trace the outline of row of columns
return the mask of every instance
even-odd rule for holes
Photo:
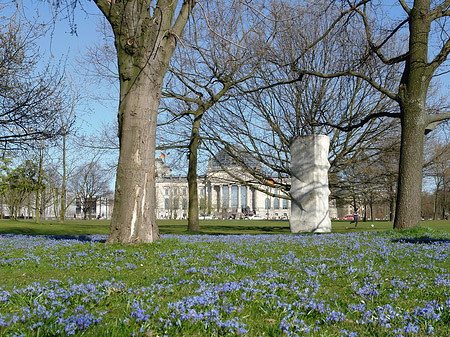
[[[205,195],[211,204],[211,209],[217,211],[221,211],[225,209],[241,212],[242,208],[247,207],[251,210],[256,209],[256,190],[247,186],[242,185],[224,184],[215,184],[209,183],[205,185]]]

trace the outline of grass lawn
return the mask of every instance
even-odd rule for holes
[[[78,235],[101,234],[109,234],[110,220],[68,220],[62,224],[55,221],[43,221],[39,224],[25,220],[14,221],[8,220],[0,220],[0,234],[52,235]],[[195,234],[225,235],[230,234],[290,234],[289,221],[257,220],[200,220],[200,233]],[[332,221],[332,233],[387,231],[392,229],[392,222],[384,221],[374,221],[360,222],[357,229],[347,221]],[[161,234],[187,234],[187,220],[159,220],[158,223]],[[439,220],[437,221],[422,221],[422,226],[450,233],[450,221]]]
[[[346,229],[348,222],[333,222],[333,233],[318,235],[289,235],[288,222],[274,221],[225,221],[209,220],[201,222],[202,234],[255,234],[251,235],[186,235],[186,222],[168,220],[159,222],[163,238],[155,243],[129,246],[120,244],[104,245],[109,228],[109,221],[69,221],[65,224],[50,222],[40,224],[24,221],[17,222],[0,220],[0,273],[0,336],[275,336],[450,336],[450,231],[447,222],[424,222],[425,227],[404,231],[392,231],[392,224],[387,222],[361,223],[357,229]],[[60,237],[63,235],[85,235],[77,238]]]

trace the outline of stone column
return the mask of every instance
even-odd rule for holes
[[[220,211],[221,212],[223,208],[223,185],[221,184],[219,185],[218,198],[218,211]]]
[[[241,199],[241,203],[243,200],[243,203],[241,204],[241,208],[244,207],[249,207],[249,201],[248,203],[249,194],[249,190],[248,186],[243,186],[245,191],[245,199],[244,197],[242,201]]]
[[[240,205],[240,185],[236,185],[237,193],[236,198],[237,196],[236,209],[236,213],[240,213],[241,212]]]
[[[258,192],[254,187],[252,190],[252,211],[255,211],[255,213],[260,210],[258,210],[257,196],[257,192]]]
[[[217,212],[219,211],[219,197],[220,189],[219,185],[213,185],[213,199],[214,211]]]
[[[212,187],[211,182],[207,182],[206,185],[206,205],[208,212],[208,214],[211,214],[212,208]]]
[[[291,188],[290,192],[291,196],[291,209],[290,228],[292,233],[305,232],[315,232],[322,233],[331,231],[331,222],[329,217],[328,202],[329,191],[328,184],[328,172],[330,165],[328,161],[329,142],[329,137],[325,135],[310,135],[306,136],[298,136],[293,138],[290,145],[291,157]]]

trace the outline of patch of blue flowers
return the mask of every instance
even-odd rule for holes
[[[25,336],[44,335],[61,336],[110,334],[136,336],[212,335],[223,336],[257,336],[261,335],[286,336],[357,336],[380,335],[392,336],[441,335],[446,332],[450,323],[450,240],[434,238],[423,240],[401,238],[399,233],[393,232],[387,234],[361,233],[318,235],[255,235],[205,236],[170,235],[155,244],[124,248],[119,245],[104,245],[105,236],[57,237],[34,237],[19,235],[0,235],[0,286],[0,336]],[[9,275],[31,271],[39,272],[42,267],[70,275],[66,278],[53,279],[51,275],[46,281],[17,286],[7,280]],[[89,274],[91,278],[76,277],[79,273]]]

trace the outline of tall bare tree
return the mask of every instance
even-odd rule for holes
[[[116,242],[134,243],[143,242],[151,242],[160,237],[154,212],[155,200],[155,157],[157,116],[164,76],[175,48],[195,4],[195,0],[186,0],[178,7],[178,1],[166,0],[153,1],[149,0],[112,1],[104,0],[95,0],[96,4],[111,25],[114,35],[120,81],[120,97],[118,117],[119,123],[120,156],[117,170],[115,200],[109,243]]]
[[[100,198],[108,193],[110,180],[109,171],[103,168],[98,161],[89,162],[81,164],[78,168],[77,174],[74,175],[70,181],[70,185],[73,191],[76,191],[76,198],[80,207],[84,214],[84,219],[91,219],[97,210],[96,207]]]
[[[439,218],[445,219],[450,209],[449,205],[450,179],[450,145],[448,141],[434,140],[431,146],[427,146],[429,152],[424,172],[426,177],[433,179],[434,185],[434,194],[433,192],[434,206],[433,217],[435,220]]]
[[[439,112],[430,108],[427,100],[431,81],[443,68],[450,52],[450,40],[448,33],[448,18],[450,14],[450,1],[446,0],[439,1],[417,0],[410,4],[403,0],[398,0],[399,10],[403,11],[403,16],[394,19],[373,1],[365,1],[364,6],[355,7],[353,13],[346,22],[345,29],[354,29],[359,26],[364,33],[366,43],[358,44],[350,38],[342,41],[343,46],[353,52],[347,56],[353,61],[351,66],[337,64],[334,70],[329,69],[323,70],[298,67],[299,72],[326,78],[333,78],[341,76],[353,76],[365,81],[398,104],[399,111],[392,113],[377,112],[358,121],[351,121],[349,129],[360,126],[372,118],[376,118],[381,116],[399,118],[401,123],[401,140],[398,188],[394,228],[409,228],[420,225],[421,213],[421,197],[424,136],[441,121],[450,118],[450,111]],[[386,84],[392,84],[392,80],[388,82],[382,80],[373,73],[373,69],[382,68],[387,69],[401,65],[400,76],[394,88],[389,88]],[[400,53],[395,46],[400,40],[404,40],[404,48]]]
[[[89,57],[94,60],[92,73],[102,73],[103,79],[109,78],[111,84],[119,83],[118,133],[120,150],[116,181],[115,201],[109,243],[116,242],[136,243],[141,242],[151,242],[160,237],[154,212],[155,202],[155,158],[157,117],[164,77],[173,53],[196,2],[192,0],[183,1],[180,5],[177,1],[161,0],[157,1],[147,0],[114,1],[102,0],[94,0],[95,3],[112,29],[117,63],[117,69],[110,64],[111,51],[108,43],[89,49]],[[76,4],[80,0],[67,0],[65,4]],[[100,24],[100,28],[107,36],[109,32]]]
[[[16,149],[25,147],[33,140],[52,137],[58,134],[59,130],[54,122],[58,112],[58,106],[66,89],[63,83],[63,75],[58,66],[52,66],[51,63],[43,64],[43,60],[40,56],[36,41],[44,32],[41,25],[20,20],[20,18],[12,19],[5,21],[3,17],[0,21],[0,144],[5,149]],[[40,66],[44,66],[44,70],[38,70]]]
[[[277,33],[277,12],[274,8],[263,18],[253,10],[264,10],[265,2],[252,2],[252,9],[243,3],[216,0],[197,7],[192,17],[192,22],[183,36],[183,48],[178,50],[172,60],[169,74],[163,94],[163,110],[168,113],[161,116],[161,120],[166,116],[172,132],[164,132],[173,141],[178,141],[179,145],[188,148],[188,172],[187,176],[189,191],[188,230],[199,231],[199,221],[198,176],[197,172],[202,119],[217,104],[233,97],[244,95],[247,87],[244,83],[258,77],[268,51]]]
[[[283,13],[278,5],[279,17],[278,34],[265,58],[267,61],[253,81],[247,82],[246,94],[229,100],[219,105],[212,118],[207,121],[205,131],[215,143],[209,143],[212,154],[221,151],[225,151],[253,176],[253,181],[242,181],[256,188],[261,185],[272,186],[272,179],[277,187],[285,191],[284,197],[289,199],[290,149],[290,140],[297,135],[322,134],[330,135],[330,184],[334,198],[338,195],[338,188],[350,187],[339,173],[347,167],[355,164],[370,152],[372,157],[382,150],[381,145],[377,140],[383,135],[396,129],[395,122],[384,120],[372,120],[361,128],[352,130],[345,129],[348,120],[358,120],[375,111],[395,111],[395,105],[362,80],[349,78],[327,79],[306,75],[299,81],[293,81],[300,75],[291,65],[297,62],[297,66],[317,69],[334,67],[335,63],[345,63],[346,50],[342,50],[340,41],[347,33],[341,32],[340,38],[329,39],[315,48],[314,53],[304,53],[301,59],[296,60],[298,51],[305,49],[314,41],[320,40],[327,32],[327,28],[333,23],[328,12],[318,4],[312,7],[306,6],[286,6]],[[279,82],[282,78],[286,81],[285,85],[271,86],[270,84]],[[394,74],[387,72],[378,75],[391,78]],[[288,64],[286,67],[273,66],[273,64]],[[261,166],[253,165],[257,161]],[[236,145],[240,150],[236,152]]]

